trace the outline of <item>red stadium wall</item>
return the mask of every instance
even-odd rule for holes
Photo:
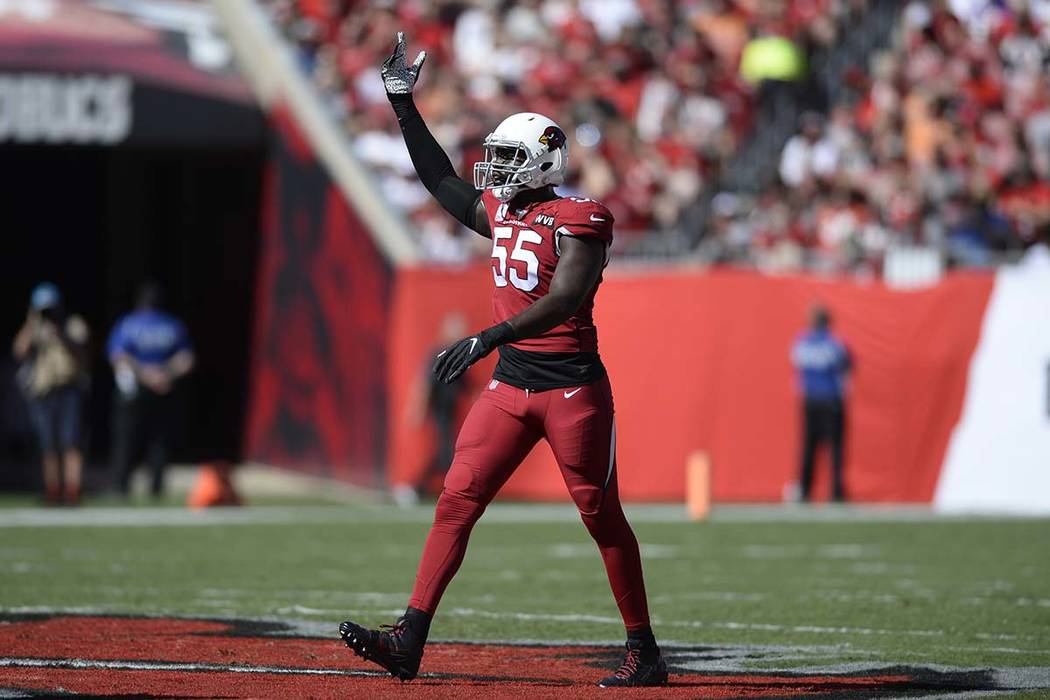
[[[953,274],[935,288],[910,292],[892,291],[880,285],[731,271],[630,272],[610,271],[599,295],[596,311],[603,357],[612,378],[617,409],[618,463],[621,490],[626,500],[682,500],[686,457],[695,450],[706,450],[713,460],[712,493],[717,501],[778,501],[795,475],[799,443],[798,398],[788,355],[792,341],[805,324],[809,306],[818,300],[828,305],[856,361],[848,418],[847,487],[852,498],[865,501],[928,502],[932,496],[950,434],[959,418],[969,365],[993,282],[991,274]],[[442,318],[450,311],[463,311],[474,329],[490,324],[488,264],[465,270],[405,269],[398,271],[391,309],[389,374],[389,481],[412,481],[429,457],[433,437],[412,418],[408,402],[438,335]],[[564,500],[564,487],[546,444],[540,443],[501,493],[510,497]],[[484,385],[494,360],[469,373],[473,393]]]
[[[389,296],[392,272],[364,224],[359,220],[286,113],[278,108],[271,116],[269,163],[263,196],[262,237],[258,270],[251,382],[244,454],[249,459],[320,473],[370,486],[378,483],[386,453],[386,374]]]

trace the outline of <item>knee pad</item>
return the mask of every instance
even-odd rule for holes
[[[471,526],[480,518],[485,509],[485,505],[473,498],[461,492],[445,488],[439,497],[435,512],[435,523],[446,523]]]
[[[594,486],[582,486],[570,490],[570,494],[579,512],[586,522],[590,518],[596,518],[601,514],[605,498],[605,491]]]
[[[592,537],[600,547],[609,544],[620,542],[630,530],[617,496],[615,492],[608,492],[594,488],[574,492],[573,497],[582,520]]]

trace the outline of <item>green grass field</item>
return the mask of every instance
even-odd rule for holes
[[[938,519],[915,513],[877,515],[835,510],[722,509],[709,523],[687,523],[673,507],[642,507],[629,510],[643,551],[654,626],[664,642],[769,648],[746,661],[754,666],[822,667],[849,662],[994,667],[1050,667],[1050,520]],[[246,508],[200,514],[173,508],[83,508],[73,511],[0,509],[0,605],[6,612],[67,611],[297,619],[335,627],[347,615],[369,623],[389,623],[405,604],[432,508],[402,510],[379,506],[296,506]],[[449,589],[432,632],[433,638],[467,640],[619,640],[623,634],[598,554],[571,509],[559,506],[495,506],[475,529],[466,562]]]

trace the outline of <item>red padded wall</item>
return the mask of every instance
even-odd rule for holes
[[[286,112],[278,108],[271,116],[270,164],[265,183],[252,364],[245,453],[249,459],[315,472],[370,486],[378,485],[386,455],[386,377],[389,295],[393,272],[360,219],[355,215]]]
[[[994,278],[986,273],[956,273],[929,290],[901,292],[880,285],[799,277],[769,277],[754,272],[673,270],[636,272],[610,271],[598,295],[596,314],[602,354],[612,379],[617,409],[619,480],[625,500],[677,500],[683,498],[685,458],[694,450],[707,450],[713,461],[712,489],[718,501],[777,501],[795,474],[799,444],[798,397],[788,355],[792,341],[805,324],[808,307],[818,300],[830,307],[838,330],[854,353],[856,364],[848,415],[847,487],[853,498],[866,501],[928,502],[931,498],[948,440],[960,413],[969,363]],[[490,324],[488,264],[461,270],[415,268],[399,270],[393,295],[389,363],[389,481],[412,480],[429,457],[432,437],[412,420],[406,403],[413,383],[418,381],[444,315],[453,309],[465,312],[475,330]],[[563,500],[565,492],[547,446],[541,442],[504,489],[503,496]],[[493,363],[492,359],[467,373],[475,391],[483,386]]]

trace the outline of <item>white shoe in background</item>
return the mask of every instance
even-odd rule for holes
[[[419,494],[413,486],[406,484],[398,484],[393,487],[391,491],[391,496],[396,505],[403,508],[408,508],[416,505],[420,502]]]

